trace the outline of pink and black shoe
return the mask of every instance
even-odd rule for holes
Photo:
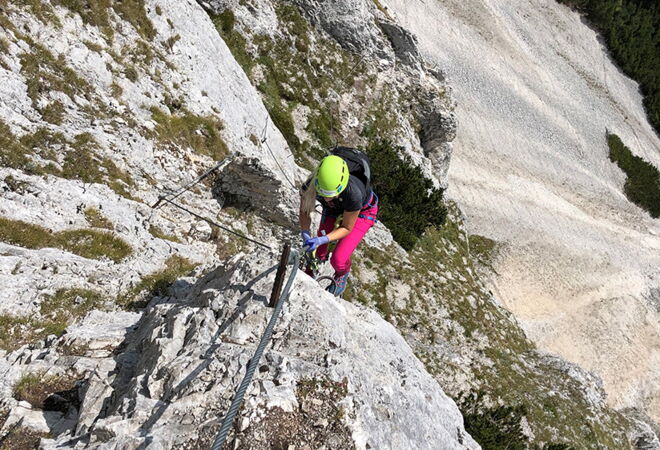
[[[334,279],[334,283],[329,286],[326,290],[331,293],[337,297],[341,297],[347,286],[349,276],[350,272],[344,274],[339,276],[335,275]]]

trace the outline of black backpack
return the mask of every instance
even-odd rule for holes
[[[366,188],[366,192],[369,193],[371,189],[370,185],[371,175],[369,158],[365,153],[357,149],[346,147],[336,147],[329,153],[341,157],[347,164],[350,174],[355,176],[363,182]]]

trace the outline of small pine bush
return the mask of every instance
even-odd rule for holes
[[[649,212],[652,217],[656,218],[660,217],[660,173],[657,168],[640,157],[633,155],[629,148],[625,146],[619,137],[614,134],[608,134],[607,138],[609,149],[609,157],[611,161],[616,163],[627,175],[627,179],[624,186],[624,192],[627,198],[632,202]]]
[[[374,141],[365,149],[371,161],[372,187],[380,199],[379,208],[379,218],[390,230],[395,240],[406,250],[412,249],[427,227],[434,226],[438,227],[444,224],[447,212],[443,199],[443,190],[434,188],[433,183],[423,175],[422,171],[414,165],[408,156],[399,156],[400,152],[389,141]]]

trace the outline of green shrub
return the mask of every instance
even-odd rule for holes
[[[379,197],[380,202],[378,217],[390,230],[395,240],[406,250],[410,250],[428,227],[433,226],[439,227],[444,224],[447,212],[443,199],[443,190],[434,188],[431,180],[425,178],[421,170],[412,163],[409,156],[400,156],[396,149],[389,141],[375,141],[366,150],[371,161],[372,181],[372,187]]]
[[[63,122],[64,116],[64,106],[60,101],[56,101],[39,110],[42,115],[42,119],[50,123],[54,124],[59,125]]]
[[[609,149],[609,157],[611,161],[615,162],[625,173],[627,177],[624,187],[624,192],[627,198],[632,202],[649,212],[652,217],[656,218],[660,217],[660,173],[657,168],[638,156],[633,155],[629,148],[625,146],[619,137],[613,134],[608,134],[607,138]]]
[[[52,247],[65,250],[86,258],[95,259],[108,258],[117,263],[133,253],[130,245],[120,238],[110,233],[84,229],[53,232],[43,227],[18,220],[12,220],[0,217],[0,241],[32,249]]]
[[[500,449],[525,450],[530,447],[527,437],[522,433],[521,421],[524,414],[524,408],[520,407],[506,407],[502,406],[479,412],[463,412],[465,429],[481,446],[484,450],[491,449]]]

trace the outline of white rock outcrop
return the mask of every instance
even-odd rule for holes
[[[193,443],[210,443],[249,360],[271,314],[266,302],[275,276],[267,258],[260,260],[240,254],[223,267],[214,269],[188,289],[179,291],[180,297],[169,297],[149,310],[133,332],[127,336],[125,350],[117,356],[118,370],[102,379],[90,378],[81,405],[80,424],[74,433],[60,436],[51,448],[181,448]],[[356,306],[324,292],[315,281],[299,272],[283,314],[275,329],[272,346],[268,346],[237,421],[243,430],[258,427],[261,421],[273,420],[271,410],[283,416],[301,414],[309,407],[322,408],[323,400],[301,396],[300,387],[303,383],[327,382],[346,387],[335,400],[342,413],[341,418],[325,417],[326,422],[342,422],[350,433],[351,448],[434,449],[480,448],[463,429],[462,417],[454,402],[445,395],[393,326],[371,310]],[[104,390],[106,405],[100,413],[87,405],[100,402],[97,392],[109,383],[113,388]],[[239,436],[245,448],[263,448]]]

